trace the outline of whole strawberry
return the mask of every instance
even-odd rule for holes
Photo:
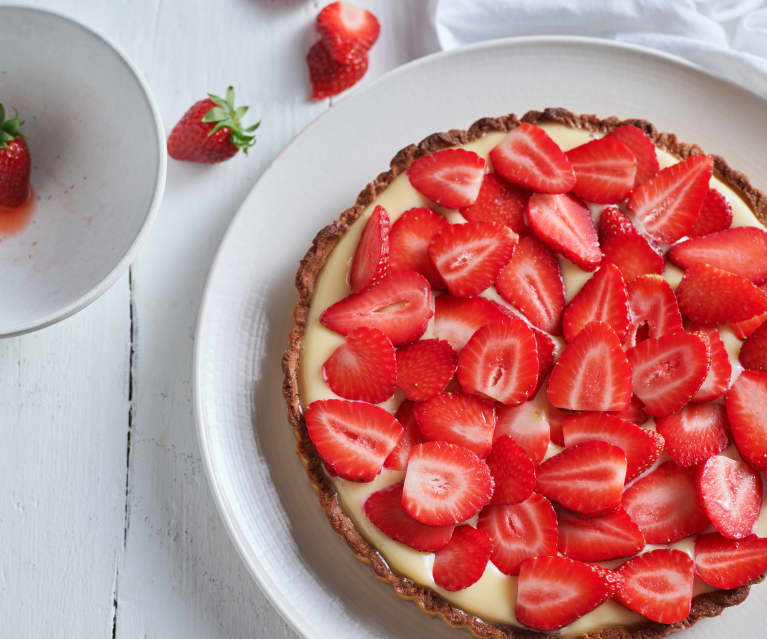
[[[226,93],[226,100],[210,93],[208,98],[196,102],[184,115],[172,130],[167,143],[168,155],[178,160],[206,163],[217,163],[230,159],[241,149],[246,155],[249,148],[255,145],[255,136],[251,134],[259,127],[260,122],[244,129],[240,121],[248,110],[247,106],[235,108],[234,103],[235,96],[233,87],[229,86]]]
[[[18,118],[17,114],[11,119],[5,121],[5,112],[2,104],[0,104],[0,206],[9,207],[17,207],[24,203],[29,193],[29,181],[31,166],[29,151],[23,136],[19,130],[22,123]]]

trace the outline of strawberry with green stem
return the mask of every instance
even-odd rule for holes
[[[0,103],[0,206],[7,207],[18,207],[26,201],[29,191],[29,180],[31,169],[31,161],[29,151],[20,128],[23,123],[18,117],[18,113],[15,113],[13,118],[6,120],[4,107]]]

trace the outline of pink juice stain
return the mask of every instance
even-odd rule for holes
[[[17,207],[10,207],[0,206],[0,241],[5,237],[21,233],[29,224],[33,216],[35,208],[36,200],[33,189],[30,187],[28,196],[24,203]]]

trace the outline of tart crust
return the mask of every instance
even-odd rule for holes
[[[359,532],[338,501],[335,489],[323,470],[320,457],[307,432],[299,395],[299,362],[303,338],[316,280],[329,255],[349,227],[381,192],[417,158],[445,148],[469,143],[491,132],[508,132],[522,123],[557,123],[594,132],[606,133],[622,125],[631,124],[643,130],[657,146],[682,159],[704,152],[697,145],[680,142],[674,134],[661,132],[646,120],[609,118],[602,119],[590,114],[577,115],[563,108],[548,108],[543,111],[530,111],[520,118],[512,114],[500,117],[479,119],[466,130],[454,130],[430,135],[416,145],[412,144],[399,151],[391,161],[389,170],[380,174],[362,190],[353,206],[341,213],[337,220],[320,230],[301,262],[295,281],[298,292],[298,302],[294,311],[295,322],[289,336],[289,344],[281,362],[284,374],[283,392],[288,408],[288,417],[297,441],[297,454],[306,468],[309,480],[332,527],[346,542],[358,559],[369,565],[378,579],[391,585],[398,596],[414,601],[424,613],[440,617],[451,627],[468,629],[475,637],[505,639],[538,639],[547,634],[519,627],[490,623],[451,604],[434,591],[394,572],[379,553]],[[739,604],[747,598],[751,584],[762,581],[763,575],[734,590],[719,590],[701,594],[693,599],[690,615],[683,621],[671,624],[648,622],[633,626],[615,626],[581,635],[575,639],[657,639],[690,626],[703,617],[718,616],[725,608]],[[737,192],[762,223],[767,227],[767,196],[752,186],[745,175],[731,168],[721,156],[713,155],[714,175]]]

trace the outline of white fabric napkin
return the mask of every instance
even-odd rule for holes
[[[612,39],[646,46],[680,56],[709,71],[736,82],[767,98],[767,0],[435,0],[433,12],[434,23],[438,40],[442,49],[450,49],[479,41],[510,36],[535,35],[579,35]]]

